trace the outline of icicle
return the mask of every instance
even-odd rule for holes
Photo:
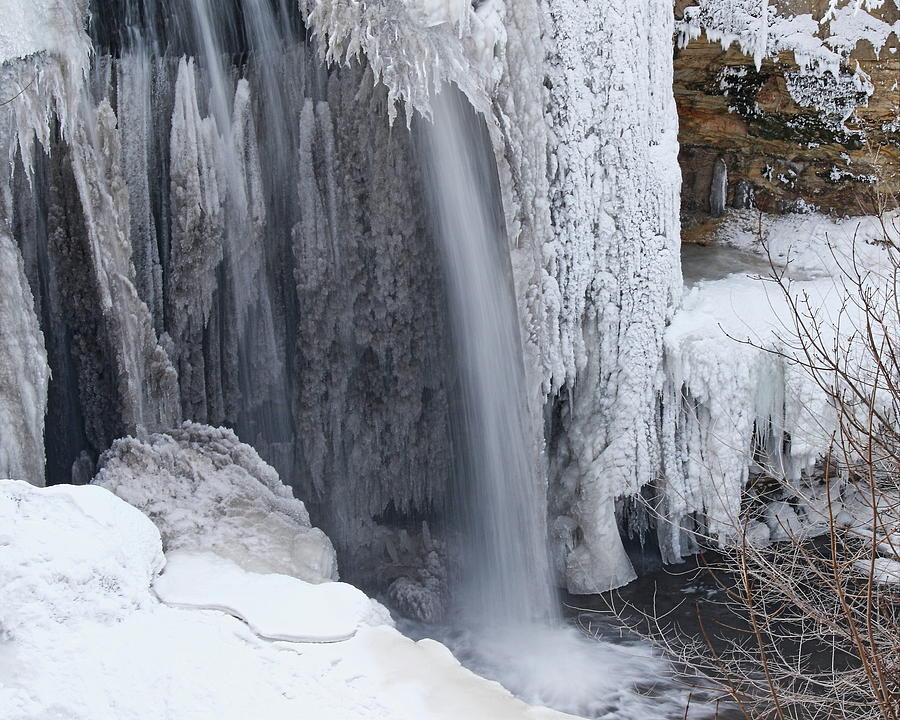
[[[170,270],[167,299],[169,328],[176,347],[176,360],[182,395],[182,409],[185,416],[197,420],[206,420],[206,388],[203,352],[203,332],[211,311],[216,282],[215,272],[223,257],[224,222],[223,207],[225,188],[220,186],[223,158],[216,123],[212,118],[201,118],[198,105],[196,79],[193,60],[182,59],[179,63],[170,141],[170,165],[172,236],[169,264]]]
[[[178,390],[177,377],[166,353],[158,343],[148,308],[137,293],[129,232],[128,192],[122,172],[121,145],[114,112],[107,101],[103,101],[95,111],[88,106],[86,97],[74,129],[71,153],[74,176],[81,201],[88,241],[88,253],[109,341],[114,356],[111,360],[117,372],[118,391],[121,402],[120,417],[130,433],[170,426],[179,420],[177,404]]]
[[[721,217],[724,215],[727,202],[728,179],[727,166],[723,158],[719,157],[714,164],[709,196],[710,214],[714,217]]]
[[[34,300],[25,275],[22,258],[3,220],[0,224],[0,477],[24,480],[39,486],[44,485],[44,418],[46,407],[49,372],[43,338],[34,309]]]

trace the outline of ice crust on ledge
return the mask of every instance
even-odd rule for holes
[[[150,517],[160,530],[166,551],[183,550],[204,550],[214,552],[250,572],[285,574],[311,582],[337,580],[336,554],[330,541],[321,530],[311,527],[305,506],[280,479],[276,471],[261,459],[253,448],[241,442],[231,430],[186,422],[181,427],[166,434],[155,434],[143,441],[131,437],[117,440],[100,461],[100,468],[93,482],[112,491]]]
[[[165,571],[154,581],[153,588],[158,598],[169,606],[223,611],[245,621],[257,636],[267,639],[294,642],[337,642],[351,638],[362,624],[390,624],[389,613],[355,587],[340,582],[311,583],[285,575],[247,572],[234,563],[212,553],[174,551],[167,554]]]
[[[698,0],[696,4],[685,8],[683,19],[676,24],[681,47],[704,33],[711,42],[719,42],[725,50],[736,43],[744,54],[753,57],[758,69],[765,58],[775,57],[782,52],[793,52],[796,62],[802,69],[818,72],[831,71],[836,77],[840,66],[862,40],[871,43],[877,55],[892,35],[900,35],[900,21],[890,24],[868,13],[879,8],[885,3],[874,0],[830,0],[829,7],[820,19],[810,14],[780,15],[769,0]],[[822,25],[826,31],[822,39]]]

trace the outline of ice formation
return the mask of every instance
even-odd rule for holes
[[[178,550],[203,550],[215,552],[249,572],[286,574],[312,583],[338,579],[336,557],[330,541],[321,530],[311,527],[305,506],[280,479],[276,471],[261,459],[253,448],[240,442],[231,430],[187,423],[167,434],[154,434],[144,441],[130,438],[118,439],[101,459],[99,471],[93,482],[108,489],[149,516],[159,528],[166,552]]]
[[[158,22],[165,4],[104,2],[91,28],[94,56],[82,27],[85,3],[44,0],[15,6],[13,29],[2,33],[3,84],[22,90],[0,113],[3,278],[7,278],[0,305],[17,339],[0,350],[0,412],[22,416],[0,440],[8,472],[53,483],[90,478],[100,456],[125,434],[103,461],[103,483],[121,471],[142,508],[161,501],[164,484],[150,476],[162,466],[168,482],[193,488],[200,478],[173,458],[178,447],[216,484],[266,478],[270,472],[215,460],[238,440],[180,420],[233,427],[302,498],[339,550],[347,576],[385,590],[422,617],[443,613],[453,521],[448,498],[460,473],[460,363],[455,359],[444,264],[428,205],[417,139],[431,116],[433,91],[454,84],[478,113],[480,156],[493,152],[498,233],[506,242],[523,352],[529,455],[539,465],[533,498],[548,517],[556,577],[575,593],[607,590],[635,577],[619,529],[647,525],[625,503],[653,483],[677,529],[661,540],[664,557],[675,560],[692,547],[677,527],[694,512],[724,519],[735,510],[755,436],[773,449],[791,431],[790,473],[809,462],[815,444],[798,440],[799,411],[784,398],[797,389],[790,371],[722,344],[709,334],[732,291],[758,297],[738,280],[682,297],[679,261],[677,126],[671,87],[673,18],[671,2],[506,2],[305,0],[301,3],[195,2],[174,12],[177,22]],[[792,49],[802,70],[787,81],[798,103],[814,103],[839,125],[869,88],[865,77],[839,68],[852,38],[867,37],[878,49],[895,30],[870,19],[875,3],[831,4],[824,41],[812,16],[777,17],[766,2],[701,0],[677,27],[685,40],[701,32],[762,58]],[[293,537],[315,536],[304,513],[289,508],[283,489],[234,496],[275,529],[271,571],[331,578],[334,556],[322,538],[295,557]],[[203,542],[225,545],[201,516]],[[163,533],[168,544],[188,535],[173,527]],[[250,550],[234,539],[234,561]],[[138,489],[138,476],[160,496]],[[539,519],[529,540],[543,538]]]
[[[557,395],[547,434],[553,457],[551,471],[551,508],[556,520],[558,558],[564,563],[566,583],[573,592],[596,592],[620,585],[635,577],[620,540],[614,513],[614,498],[633,494],[653,478],[658,457],[655,412],[664,328],[675,302],[680,281],[679,258],[677,123],[671,88],[671,8],[667,2],[586,4],[557,1],[547,5],[550,33],[547,69],[550,85],[547,108],[550,131],[550,211],[555,234],[543,242],[542,300],[543,334],[549,336],[550,351],[544,362],[550,391]],[[623,81],[629,76],[646,78],[641,84]]]
[[[868,40],[878,54],[892,34],[898,34],[900,23],[890,24],[871,15],[868,11],[880,8],[885,3],[871,0],[831,0],[821,19],[809,14],[782,15],[770,0],[731,0],[725,3],[714,0],[698,0],[697,4],[685,8],[683,20],[678,22],[677,28],[682,45],[704,33],[711,42],[720,42],[725,49],[736,43],[744,53],[754,58],[758,69],[764,58],[777,56],[779,52],[792,51],[799,67],[820,72],[829,71],[836,76],[841,64],[846,62],[847,56],[861,40]],[[826,33],[820,33],[820,25],[825,25]]]
[[[900,20],[891,24],[869,13],[884,5],[883,0],[830,0],[820,18],[811,13],[791,12],[791,5],[781,8],[769,0],[698,0],[695,5],[684,8],[683,19],[676,23],[681,46],[703,34],[712,42],[718,42],[726,49],[734,44],[754,59],[758,71],[764,59],[778,60],[779,53],[791,52],[799,69],[788,83],[789,94],[800,106],[820,110],[828,119],[834,119],[836,103],[843,106],[837,121],[840,126],[859,105],[866,105],[875,88],[859,65],[850,66],[849,55],[861,41],[868,41],[878,56],[891,37],[900,38]]]
[[[155,23],[155,2],[139,18],[113,4],[92,28],[95,70],[89,81],[60,67],[45,76],[60,86],[42,102],[32,87],[10,106],[11,211],[53,371],[48,394],[47,475],[53,483],[82,477],[117,436],[168,431],[181,420],[231,425],[294,484],[348,558],[348,572],[366,580],[388,551],[378,523],[424,519],[443,512],[453,465],[453,376],[443,284],[410,133],[389,122],[402,103],[407,124],[428,121],[431,93],[441,82],[455,83],[484,118],[496,162],[524,352],[532,457],[545,448],[557,567],[572,589],[590,591],[622,583],[633,575],[618,538],[613,501],[650,481],[658,452],[653,412],[665,324],[678,287],[676,128],[670,81],[671,6],[661,0],[639,5],[552,3],[303,2],[302,12],[241,0],[214,13],[201,1],[175,23]],[[315,40],[301,42],[291,29],[305,22]],[[48,132],[54,112],[62,119],[62,137]],[[241,57],[238,72],[226,66],[225,57]],[[621,84],[624,75],[646,77],[646,82]],[[53,45],[39,59],[53,64]],[[25,73],[15,62],[3,71]]]
[[[0,453],[0,474],[25,478],[36,485],[43,485],[45,467],[43,445],[47,387],[49,374],[43,337],[34,310],[34,303],[19,251],[9,233],[0,224],[0,317],[2,324],[0,335]]]
[[[784,292],[759,277],[771,271],[753,265],[750,270],[700,282],[686,290],[680,308],[666,332],[664,366],[666,378],[662,398],[662,501],[657,510],[670,521],[658,525],[660,548],[665,562],[677,562],[696,545],[689,532],[695,530],[727,542],[741,526],[741,500],[750,472],[755,470],[781,478],[796,486],[795,505],[802,510],[803,518],[796,517],[794,506],[776,503],[768,508],[768,531],[751,532],[755,542],[784,539],[788,527],[814,533],[824,528],[820,492],[801,483],[803,473],[811,470],[837,428],[837,415],[807,370],[789,359],[797,353],[790,310]],[[864,266],[875,272],[886,263],[883,249],[884,227],[874,218],[835,220],[814,214],[779,217],[766,231],[768,248],[776,264],[790,261],[791,295],[815,309],[822,324],[826,343],[847,339],[834,333],[840,319],[844,328],[859,322],[853,303],[847,304],[837,267],[855,250]],[[762,252],[758,217],[750,211],[731,215],[720,232],[725,241],[741,249]],[[841,497],[834,497],[836,507],[841,508]]]

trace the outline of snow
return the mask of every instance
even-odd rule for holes
[[[877,582],[888,584],[900,584],[900,562],[894,559],[878,557],[872,561],[872,568],[868,563],[861,561],[857,562],[857,567],[867,575],[871,572],[873,579]]]
[[[330,541],[321,530],[311,527],[304,504],[293,497],[291,489],[282,483],[276,471],[262,460],[253,448],[240,442],[236,435],[229,429],[187,423],[167,434],[155,434],[142,441],[131,437],[118,440],[102,458],[94,483],[110,490],[148,515],[159,528],[166,551],[181,550],[208,550],[234,562],[248,572],[280,573],[313,582],[337,579],[336,555]]]
[[[698,0],[696,5],[685,8],[683,19],[676,24],[681,47],[704,33],[710,42],[719,42],[724,49],[736,43],[743,53],[753,57],[758,70],[764,58],[776,58],[780,52],[794,52],[796,63],[803,69],[819,73],[828,71],[837,76],[840,67],[861,40],[870,41],[877,55],[887,42],[890,35],[900,33],[900,20],[891,25],[866,11],[878,9],[876,4],[852,0],[838,6],[837,0],[833,0],[821,18],[815,18],[810,14],[780,15],[776,7],[767,0]]]
[[[781,11],[769,0],[698,0],[696,5],[685,8],[683,18],[676,23],[681,47],[704,33],[710,42],[719,42],[725,50],[735,43],[743,53],[752,57],[758,71],[764,59],[770,58],[778,62],[779,53],[791,52],[800,70],[786,74],[788,91],[798,105],[819,110],[840,126],[860,104],[865,105],[875,90],[869,78],[856,62],[855,68],[850,68],[850,55],[863,40],[871,43],[877,57],[892,35],[900,39],[900,20],[890,24],[870,14],[868,10],[877,10],[883,3],[858,0],[832,0],[820,19],[810,14],[789,14],[787,10]]]
[[[265,639],[295,642],[335,642],[352,638],[360,625],[373,615],[384,624],[389,615],[384,609],[380,619],[376,608],[366,595],[351,585],[337,582],[314,584],[286,575],[247,572],[234,563],[211,553],[172,551],[167,554],[165,572],[153,583],[153,589],[159,599],[169,606],[219,610],[244,620],[255,634]]]
[[[148,518],[104,489],[95,486],[35,488],[21,481],[1,480],[0,485],[0,706],[5,720],[145,720],[211,717],[227,720],[264,717],[268,720],[309,717],[319,720],[457,720],[462,717],[484,720],[564,720],[569,716],[523,703],[495,684],[463,669],[444,646],[432,641],[414,642],[386,624],[360,627],[350,640],[331,643],[297,643],[264,641],[239,620],[221,611],[176,609],[162,604],[151,594],[151,581],[164,564],[159,534]],[[297,615],[318,614],[322,627],[345,622],[337,605],[304,595]],[[196,556],[174,556],[170,570],[177,575],[182,560],[201,564],[192,571],[210,580],[204,591],[213,590],[222,561]],[[345,609],[358,614],[364,595],[343,585],[339,594],[356,597]],[[284,629],[278,614],[263,610],[262,624]],[[255,584],[264,580],[228,565],[228,572],[238,572],[244,581]],[[188,593],[200,591],[180,585]]]
[[[10,644],[22,637],[25,641],[35,630],[61,634],[66,627],[86,619],[108,622],[120,621],[135,609],[153,603],[149,588],[151,580],[164,563],[159,535],[152,523],[136,509],[119,500],[107,490],[90,486],[78,487],[62,485],[39,489],[20,481],[0,480],[0,659],[0,668],[9,660]]]

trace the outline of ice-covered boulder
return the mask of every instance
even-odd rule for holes
[[[67,624],[83,619],[106,621],[119,620],[135,609],[153,601],[149,588],[152,580],[164,563],[159,532],[148,518],[103,488],[62,485],[41,489],[21,481],[0,480],[0,640],[14,640],[21,633],[56,623]]]
[[[276,471],[261,459],[252,447],[241,442],[232,430],[185,422],[181,427],[166,434],[155,434],[143,441],[129,437],[117,440],[100,461],[100,468],[93,482],[110,490],[145,513],[159,528],[165,550],[207,550],[229,559],[249,572],[285,574],[311,582],[337,580],[336,554],[330,541],[321,530],[312,527],[304,505],[280,479]]]

